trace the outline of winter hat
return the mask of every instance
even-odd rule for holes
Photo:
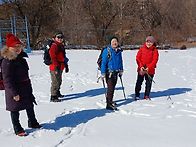
[[[149,36],[146,38],[146,42],[149,41],[153,43],[157,42],[156,41],[154,37],[153,36]]]
[[[20,39],[11,33],[10,33],[6,35],[6,46],[9,47],[14,47],[18,44],[22,44],[23,43],[19,40]]]
[[[64,33],[63,35],[62,31],[57,31],[54,36],[55,37],[64,38]]]
[[[115,40],[119,41],[117,37],[116,36],[112,36],[110,39],[110,45],[112,40],[113,39],[117,39]]]

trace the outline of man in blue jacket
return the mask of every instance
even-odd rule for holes
[[[106,47],[103,51],[102,56],[101,73],[103,80],[104,78],[106,79],[107,87],[106,101],[107,105],[106,104],[106,109],[111,110],[117,110],[116,105],[113,101],[113,97],[115,88],[117,82],[118,76],[122,76],[123,72],[123,67],[122,54],[122,50],[123,49],[119,48],[118,38],[116,37],[112,37],[110,43],[110,45]]]

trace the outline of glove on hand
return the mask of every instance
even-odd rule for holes
[[[68,73],[69,71],[69,69],[68,64],[65,64],[65,72]]]
[[[104,75],[106,74],[101,74],[100,78],[103,80],[103,78],[104,80],[106,76]]]
[[[123,73],[123,70],[119,71],[119,77],[122,77]]]
[[[139,72],[139,74],[143,76],[147,71],[145,71],[147,70],[143,67],[142,66]]]

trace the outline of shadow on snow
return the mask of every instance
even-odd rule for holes
[[[167,96],[177,95],[182,94],[188,92],[192,90],[191,88],[169,88],[169,89],[162,91],[151,92],[150,94],[150,98],[155,98]],[[142,99],[144,97],[144,93],[141,93],[140,96]],[[134,97],[134,94],[129,95],[132,97]]]
[[[55,122],[47,123],[43,124],[43,128],[51,130],[51,129],[56,131],[62,129],[60,128],[69,127],[73,128],[79,125],[87,122],[95,118],[101,117],[108,113],[113,112],[105,109],[87,109],[89,110],[84,110],[78,111],[71,113],[65,114],[58,117],[53,121]]]
[[[66,114],[61,114],[63,115],[59,116],[52,122],[41,124],[43,125],[43,129],[45,129],[57,131],[61,129],[61,128],[68,127],[73,128],[78,126],[78,125],[86,123],[91,120],[97,118],[105,116],[108,113],[115,113],[114,111],[108,110],[104,108],[100,109],[91,109],[78,111]],[[121,100],[117,100],[118,106],[125,105],[132,102],[132,99],[123,99]]]
[[[63,99],[62,97],[62,100],[68,100],[80,98],[87,97],[92,97],[105,94],[105,89],[103,88],[97,88],[99,89],[94,89],[88,90],[84,92],[71,94],[65,95]],[[122,87],[118,87],[116,88],[114,89],[116,90],[122,90]]]
[[[86,123],[91,120],[97,118],[102,117],[108,113],[110,113],[114,111],[107,110],[104,108],[102,109],[91,109],[78,111],[66,114],[63,113],[61,116],[59,116],[52,122],[42,124],[43,128],[44,129],[57,131],[65,127],[73,128],[78,126],[78,125]],[[192,90],[191,88],[171,88],[163,91],[151,92],[151,98],[156,98],[166,96],[177,95],[185,93]],[[89,90],[83,93],[79,93],[67,95],[65,96],[70,98],[65,98],[65,100],[69,99],[68,100],[76,98],[85,97],[91,97],[103,94],[105,93],[105,91],[102,87],[101,89],[97,89]],[[133,98],[130,98],[126,99],[116,100],[117,104],[118,107],[124,105],[128,104],[132,102],[133,102]],[[33,129],[29,129],[28,131],[29,133],[33,132]],[[133,94],[129,96],[133,97],[135,95]],[[122,88],[117,88],[117,90],[120,90]],[[143,95],[144,95],[144,93],[140,94]]]

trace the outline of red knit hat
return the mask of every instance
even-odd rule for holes
[[[18,39],[20,38],[18,38],[14,35],[11,33],[10,33],[6,35],[6,46],[9,47],[14,47],[18,44],[22,44],[22,42]]]

